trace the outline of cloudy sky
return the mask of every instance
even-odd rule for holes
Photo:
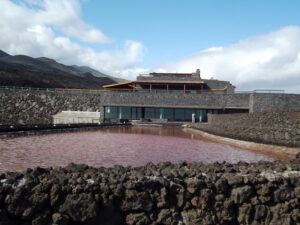
[[[240,90],[267,89],[283,89],[287,92],[300,93],[300,1],[296,0],[250,0],[241,1],[235,0],[222,1],[218,0],[191,0],[187,1],[175,0],[132,0],[128,1],[117,0],[0,0],[0,48],[10,54],[24,54],[36,57],[45,56],[66,64],[86,65],[108,74],[134,80],[137,74],[155,71],[182,72],[191,72],[200,67],[202,77],[229,80]]]

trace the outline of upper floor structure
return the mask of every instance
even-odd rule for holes
[[[138,91],[161,92],[172,92],[195,93],[230,93],[234,93],[235,87],[228,81],[224,81],[212,79],[202,79],[199,68],[195,73],[158,73],[154,72],[149,74],[139,75],[135,81],[130,81],[118,83],[117,84],[105,85],[104,88],[108,90],[125,91]]]

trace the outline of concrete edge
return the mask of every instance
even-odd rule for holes
[[[1,139],[2,138],[9,138],[25,136],[44,135],[50,134],[65,133],[75,132],[88,131],[95,131],[104,129],[108,128],[123,127],[128,127],[132,125],[130,124],[103,124],[101,125],[95,126],[91,126],[71,127],[73,126],[55,129],[51,129],[51,127],[45,128],[46,129],[28,130],[11,131],[5,132],[0,132],[0,141]]]
[[[226,144],[231,146],[240,148],[254,152],[265,154],[268,154],[273,156],[276,158],[284,160],[292,159],[296,158],[296,154],[300,154],[300,148],[295,148],[283,146],[278,146],[269,144],[265,144],[235,139],[219,136],[205,132],[199,129],[186,127],[187,128],[183,128],[184,131],[196,133],[205,138],[209,140],[223,144]]]

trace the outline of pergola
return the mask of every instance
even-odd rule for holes
[[[204,82],[200,80],[194,81],[188,81],[182,80],[184,81],[164,80],[139,80],[135,81],[123,82],[120,83],[102,86],[106,89],[111,90],[124,90],[133,91],[142,89],[143,90],[148,90],[151,92],[154,90],[166,90],[167,92],[171,90],[182,90],[184,93],[189,90],[195,90],[200,92],[204,90]]]

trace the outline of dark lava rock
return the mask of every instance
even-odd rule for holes
[[[255,221],[263,221],[268,213],[269,210],[267,206],[263,205],[257,205],[255,208],[255,215],[254,217]]]
[[[221,194],[225,194],[225,195],[227,194],[229,189],[229,185],[226,179],[222,178],[220,178],[215,184],[216,191]]]
[[[68,216],[60,214],[61,213],[54,213],[52,216],[52,218],[53,224],[62,225],[67,225],[69,224],[69,220]]]
[[[73,194],[67,196],[64,203],[61,206],[59,210],[62,213],[67,215],[75,222],[84,222],[91,221],[96,218],[99,212],[99,208],[95,200],[91,194],[82,193],[77,195]]]
[[[125,196],[125,198],[122,204],[121,208],[125,211],[138,210],[147,211],[151,211],[153,206],[153,202],[149,194],[148,194],[144,192],[139,192],[132,190],[127,190]]]
[[[278,203],[279,202],[283,202],[289,200],[293,197],[294,193],[288,188],[281,188],[277,190],[274,193],[274,201]]]
[[[146,213],[133,213],[126,216],[126,224],[131,225],[143,225],[150,224],[150,220]]]
[[[180,225],[251,224],[265,224],[296,225],[300,224],[300,158],[289,161],[263,162],[244,164],[217,163],[206,165],[199,163],[183,163],[179,164],[163,163],[156,165],[152,164],[136,168],[117,166],[110,168],[94,168],[84,165],[71,164],[64,168],[44,169],[40,168],[28,170],[24,173],[1,173],[0,178],[0,225],[93,225],[119,225],[123,224],[138,225],[171,225]]]
[[[236,204],[240,204],[245,202],[248,201],[253,192],[253,188],[250,186],[243,186],[245,187],[241,187],[233,189],[231,193],[231,198]]]

